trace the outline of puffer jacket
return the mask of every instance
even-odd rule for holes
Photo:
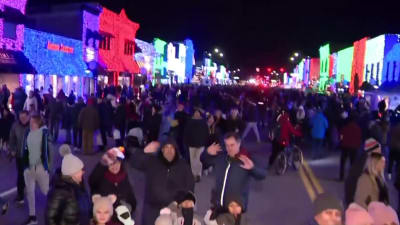
[[[85,225],[90,223],[92,205],[89,196],[85,190],[83,186],[76,183],[69,177],[61,176],[61,174],[58,170],[58,172],[54,178],[53,183],[52,190],[50,190],[47,201],[47,204],[45,216],[46,225]]]

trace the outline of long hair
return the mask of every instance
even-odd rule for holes
[[[372,177],[371,178],[377,178],[381,180],[383,182],[385,182],[384,171],[385,170],[379,171],[377,171],[377,166],[384,156],[380,153],[376,153],[374,152],[369,155],[369,156],[366,163],[366,171],[370,174],[368,175]],[[372,179],[374,180],[376,179]]]

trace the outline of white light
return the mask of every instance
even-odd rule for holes
[[[380,88],[376,85],[374,85],[374,88],[376,89]]]
[[[256,70],[256,72],[260,72],[260,68],[257,67]]]
[[[292,61],[294,61],[294,58],[292,57],[289,59]]]
[[[217,49],[213,50],[217,53],[219,52],[219,49],[215,48]]]
[[[259,105],[264,105],[264,103],[262,102],[258,102]]]
[[[57,75],[53,75],[53,97],[56,97],[57,93]]]
[[[210,53],[208,53],[208,56],[211,57],[213,55]]]
[[[235,76],[236,77],[232,77],[234,78],[232,79],[239,80],[239,77]]]
[[[85,70],[85,73],[88,74],[92,71],[89,70]]]
[[[70,82],[69,81],[69,76],[65,76],[65,78],[64,78],[66,83]]]
[[[78,80],[78,77],[76,76],[73,77],[73,81],[75,84]]]
[[[236,70],[240,72],[240,69],[238,69]]]
[[[300,54],[296,52],[295,54],[294,52],[295,57],[298,57],[299,55]]]
[[[26,79],[27,81],[31,82],[33,79],[33,75],[31,74],[27,74]]]
[[[143,75],[139,74],[138,73],[138,77],[141,77]]]
[[[95,58],[95,54],[93,48],[86,48],[86,58],[87,62],[90,62],[94,60]]]
[[[224,56],[223,53],[220,53],[220,57],[223,57]]]

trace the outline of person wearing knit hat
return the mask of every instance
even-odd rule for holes
[[[100,161],[96,166],[91,173],[89,177],[89,186],[92,194],[99,194],[104,196],[114,194],[118,197],[114,204],[115,208],[122,204],[127,205],[130,209],[131,213],[135,211],[137,202],[133,187],[129,181],[128,170],[125,169],[123,165],[125,157],[124,153],[125,149],[122,147],[115,147],[108,150],[103,156]],[[116,220],[116,215],[114,215],[113,219]]]
[[[374,221],[373,225],[400,225],[399,221],[398,216],[395,210],[390,206],[380,202],[371,202],[368,207],[368,211]]]
[[[365,141],[364,146],[364,151],[363,151],[361,156],[354,162],[345,181],[345,203],[346,205],[350,205],[354,201],[354,197],[356,192],[358,179],[360,178],[364,171],[367,160],[370,154],[375,153],[381,153],[381,148],[379,143],[376,139],[372,138],[370,138]]]
[[[363,208],[357,204],[356,203],[352,203],[346,211],[346,218],[345,225],[374,225],[374,221],[370,214]]]
[[[333,225],[341,225],[342,219],[342,214],[343,208],[342,204],[338,198],[334,196],[329,193],[323,193],[318,195],[314,201],[314,219],[313,224],[322,225],[328,224]]]
[[[114,212],[113,205],[117,199],[116,195],[109,195],[105,197],[104,197],[100,195],[93,195],[92,199],[93,205],[93,220],[91,221],[91,225],[114,225],[119,224],[119,223],[112,221],[113,210]]]
[[[139,149],[133,152],[130,158],[130,165],[143,172],[146,178],[144,202],[142,220],[141,225],[153,225],[157,218],[160,214],[160,210],[168,206],[175,201],[176,193],[181,190],[186,191],[194,191],[194,179],[188,163],[184,159],[180,158],[176,144],[172,138],[164,143],[161,148],[159,142],[150,142],[143,150]]]
[[[60,170],[59,168],[53,179],[53,184],[48,197],[45,217],[46,219],[46,224],[50,225],[67,224],[72,225],[85,224],[89,224],[90,220],[91,202],[89,196],[84,187],[83,183],[84,165],[82,161],[71,153],[71,148],[67,145],[61,145],[59,151],[63,157]]]

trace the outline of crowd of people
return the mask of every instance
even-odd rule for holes
[[[342,224],[343,206],[347,207],[345,224],[399,224],[396,213],[390,206],[387,182],[392,178],[393,162],[397,166],[400,159],[400,112],[388,110],[387,104],[383,100],[376,111],[372,110],[365,98],[348,95],[325,95],[294,90],[268,89],[245,86],[158,86],[141,89],[111,86],[101,89],[93,96],[78,97],[72,92],[67,96],[62,90],[53,98],[53,90],[33,90],[27,95],[21,86],[12,95],[4,85],[0,93],[1,107],[1,146],[10,158],[15,158],[17,169],[17,204],[24,204],[26,198],[29,207],[29,217],[26,224],[37,224],[35,200],[36,183],[47,198],[45,224],[123,224],[128,225],[133,224],[137,203],[134,186],[129,182],[129,166],[143,173],[146,178],[142,220],[140,224],[146,225],[179,224],[183,225],[212,224],[223,225],[250,224],[247,214],[249,199],[249,184],[251,179],[262,180],[273,165],[277,155],[292,142],[304,146],[311,146],[310,156],[312,160],[319,160],[329,153],[328,149],[341,151],[338,181],[344,181],[345,197],[343,202],[325,192],[314,201],[315,215],[312,223],[320,225]],[[196,214],[194,187],[208,173],[215,173],[215,185],[210,197],[210,208],[205,217]],[[256,143],[272,141],[272,150],[268,165],[262,165],[243,144],[251,130],[255,133]],[[90,174],[88,185],[83,181],[85,164],[76,154],[91,155],[98,152],[104,155]],[[273,133],[271,140],[264,140],[259,130]],[[54,165],[55,153],[63,156],[61,166]],[[400,189],[400,174],[396,172],[395,187]],[[65,139],[59,140],[59,130],[64,128],[66,135]],[[349,158],[351,166],[347,175],[346,163]],[[373,222],[355,223],[357,218]],[[390,162],[386,168],[386,158]],[[60,141],[62,145],[56,150]]]

